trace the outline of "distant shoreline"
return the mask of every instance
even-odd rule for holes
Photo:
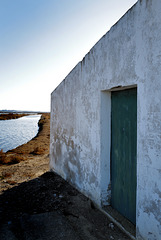
[[[21,117],[30,115],[31,114],[17,113],[3,113],[1,114],[0,115],[0,120],[6,120],[17,119]]]
[[[0,120],[7,120],[16,119],[24,116],[35,115],[46,114],[50,114],[50,112],[44,112],[36,111],[38,112],[32,111],[18,111],[12,110],[14,111],[8,110],[9,111],[5,110],[7,111],[3,110],[0,110]]]

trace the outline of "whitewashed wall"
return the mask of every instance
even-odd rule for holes
[[[118,86],[127,87],[137,86],[137,204],[136,221],[137,239],[161,239],[161,0],[140,0],[133,8],[129,10],[91,50],[80,63],[76,66],[59,86],[55,89],[51,95],[51,135],[50,158],[50,168],[55,171],[99,205],[109,204],[110,200],[110,89]]]

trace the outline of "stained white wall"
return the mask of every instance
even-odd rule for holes
[[[98,204],[101,205],[109,204],[110,200],[110,102],[110,92],[112,88],[120,86],[126,87],[137,86],[137,204],[136,221],[137,239],[160,239],[161,233],[161,126],[161,17],[161,0],[140,0],[133,8],[128,11],[118,23],[114,25],[111,29],[91,50],[85,57],[70,73],[51,95],[51,135],[50,158],[50,167]]]

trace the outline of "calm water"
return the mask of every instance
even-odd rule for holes
[[[9,120],[1,120],[0,123],[0,149],[3,149],[4,153],[5,152],[25,143],[29,141],[34,137],[35,137],[38,132],[38,122],[41,116],[42,115],[31,115],[23,117],[17,119]]]

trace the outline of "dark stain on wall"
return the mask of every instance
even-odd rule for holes
[[[51,153],[54,160],[55,164],[57,167],[62,169],[66,176],[66,180],[72,183],[73,184],[80,184],[82,179],[82,170],[80,162],[80,157],[81,147],[74,143],[74,142],[71,137],[68,137],[67,134],[68,131],[65,129],[57,128],[57,129],[54,135],[53,152]],[[72,132],[73,132],[73,130],[69,131]]]
[[[152,214],[154,215],[156,220],[159,222],[161,222],[161,211],[160,213],[161,205],[161,201],[160,203],[161,195],[161,190],[160,192],[157,186],[155,186],[154,192],[159,196],[154,200],[149,201],[149,199],[146,201],[144,202],[149,204],[148,205],[146,204],[144,208],[144,212],[145,212],[150,216]]]

